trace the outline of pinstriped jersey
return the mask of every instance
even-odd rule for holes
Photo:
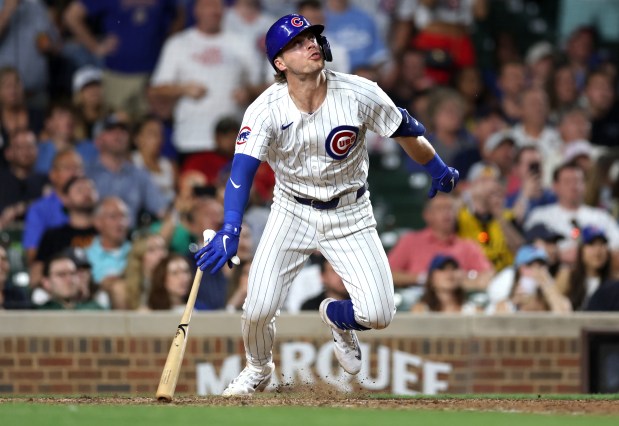
[[[327,95],[321,106],[312,113],[300,112],[292,100],[286,84],[273,84],[249,106],[244,116],[240,132],[237,137],[235,153],[248,155],[269,163],[276,176],[276,196],[279,191],[289,195],[326,201],[357,189],[366,183],[368,173],[369,161],[365,138],[368,129],[386,137],[392,135],[400,125],[402,117],[396,106],[377,84],[362,77],[325,70],[327,85]]]

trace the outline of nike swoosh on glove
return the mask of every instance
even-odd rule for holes
[[[428,198],[433,198],[437,193],[439,191],[447,193],[451,192],[456,186],[459,180],[459,174],[458,170],[452,167],[446,167],[443,173],[437,178],[433,178],[431,183],[431,187],[428,194]]]
[[[209,270],[212,275],[216,274],[226,263],[232,268],[231,258],[237,253],[241,228],[242,227],[230,224],[224,224],[222,228],[213,238],[210,243],[200,249],[194,256],[196,260],[196,265],[203,271]]]

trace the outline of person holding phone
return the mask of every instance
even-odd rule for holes
[[[532,245],[524,245],[518,250],[514,263],[516,270],[510,292],[509,297],[497,303],[489,305],[485,313],[490,314],[524,312],[542,312],[546,311],[560,313],[572,311],[571,302],[559,292],[548,269],[548,257],[545,251]]]
[[[517,181],[515,185],[517,189],[508,194],[506,198],[506,207],[512,209],[513,214],[517,223],[522,225],[533,208],[549,204],[556,202],[556,196],[550,189],[544,186],[542,178],[543,172],[543,160],[542,155],[537,146],[533,145],[524,145],[517,150],[513,172],[513,179]]]

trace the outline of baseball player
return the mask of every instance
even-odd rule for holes
[[[388,261],[377,232],[366,181],[368,170],[368,154],[364,138],[366,131],[371,130],[385,137],[394,137],[412,159],[424,166],[432,178],[430,198],[439,191],[450,192],[458,182],[459,171],[445,165],[423,135],[426,129],[405,110],[397,107],[375,83],[357,76],[325,70],[325,62],[332,58],[322,25],[312,25],[302,15],[290,14],[278,19],[266,33],[266,46],[268,59],[276,71],[276,82],[262,93],[247,109],[236,142],[236,150],[225,194],[224,225],[209,244],[196,254],[198,268],[214,273],[228,263],[237,250],[243,215],[255,172],[262,161],[267,161],[276,173],[276,183],[270,216],[250,269],[248,291],[242,316],[242,329],[247,361],[246,367],[223,392],[224,396],[250,395],[267,387],[274,370],[272,351],[275,335],[275,321],[291,284],[311,253],[318,248],[342,279],[352,300],[324,299],[319,310],[321,318],[332,329],[335,355],[343,369],[353,375],[361,370],[361,352],[355,331],[387,328],[395,313],[393,283]]]

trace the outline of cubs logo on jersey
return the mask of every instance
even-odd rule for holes
[[[336,160],[342,160],[347,157],[350,151],[355,144],[357,139],[359,128],[357,127],[345,125],[343,126],[339,126],[331,130],[326,139],[325,146],[327,152],[329,156]]]
[[[247,126],[243,126],[239,132],[239,133],[236,140],[236,144],[239,145],[245,144],[247,142],[251,132],[251,128]]]

